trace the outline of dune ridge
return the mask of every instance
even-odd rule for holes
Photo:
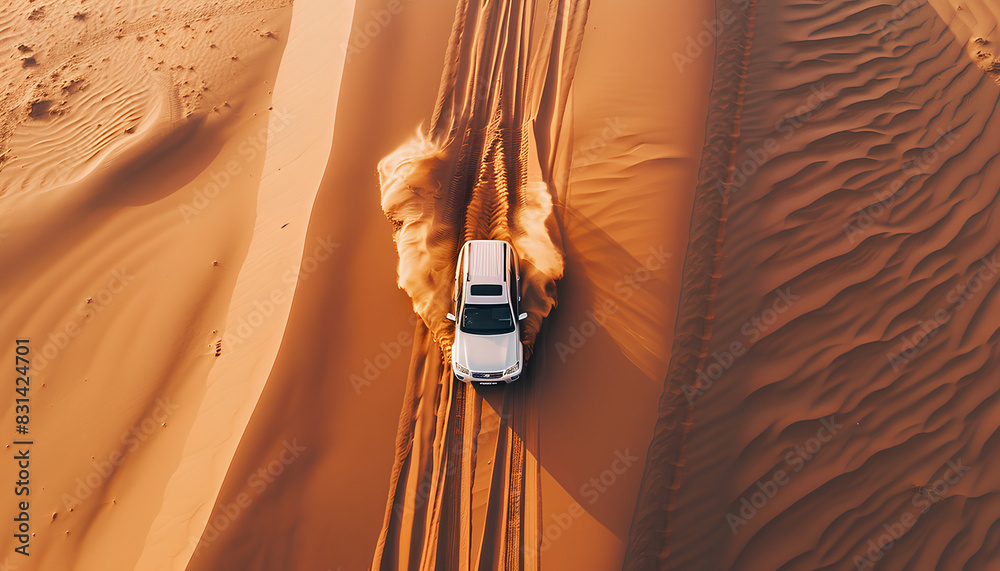
[[[137,568],[158,569],[167,557],[179,568],[186,568],[195,550],[209,551],[200,541],[205,534],[216,540],[220,521],[211,517],[233,457],[265,385],[285,333],[292,300],[300,278],[309,275],[318,259],[328,257],[339,243],[306,239],[309,216],[329,156],[343,67],[332,61],[321,72],[300,63],[310,52],[335,49],[337,39],[346,37],[352,5],[333,10],[314,1],[298,0],[292,13],[282,57],[274,83],[267,125],[241,139],[240,153],[255,152],[263,157],[253,234],[245,260],[236,279],[222,334],[209,340],[209,349],[217,353],[214,364],[206,379],[206,393],[185,445],[182,462],[164,489],[164,502],[150,530]],[[219,419],[229,419],[229,424],[220,430]],[[175,524],[187,520],[186,527]]]

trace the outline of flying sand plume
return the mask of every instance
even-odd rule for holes
[[[394,226],[394,235],[399,256],[398,285],[411,296],[414,309],[430,330],[446,356],[451,344],[451,322],[445,318],[452,306],[451,298],[457,252],[464,240],[481,238],[504,239],[513,243],[521,258],[523,307],[531,318],[526,324],[524,340],[528,351],[543,319],[555,304],[555,283],[563,274],[563,257],[553,240],[546,223],[552,215],[552,199],[544,182],[521,183],[512,197],[506,190],[504,171],[493,167],[504,159],[493,154],[484,162],[476,185],[471,191],[469,210],[461,227],[456,216],[447,215],[447,203],[454,201],[442,184],[449,163],[454,161],[448,148],[435,143],[419,130],[415,136],[383,159],[378,166],[382,195],[381,207]]]
[[[563,255],[558,228],[553,219],[553,203],[549,186],[539,173],[542,165],[529,165],[529,145],[534,144],[531,128],[534,118],[528,110],[539,108],[529,95],[546,93],[545,89],[527,90],[528,76],[546,77],[544,73],[529,73],[527,41],[508,49],[517,50],[503,58],[483,58],[459,67],[453,60],[446,66],[431,128],[425,133],[424,128],[378,163],[383,211],[393,224],[399,258],[398,285],[412,297],[414,310],[428,327],[447,360],[453,335],[452,324],[445,318],[450,308],[457,251],[469,239],[503,239],[513,243],[522,260],[522,309],[528,313],[522,340],[529,355],[542,321],[556,304],[555,283],[563,275]],[[485,10],[478,17],[489,18],[484,7],[462,4],[459,12]],[[461,42],[462,27],[453,32],[453,42]],[[487,42],[489,38],[476,36],[475,41]]]

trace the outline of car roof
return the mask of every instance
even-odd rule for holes
[[[477,284],[492,283],[504,283],[506,268],[506,252],[508,245],[505,241],[495,240],[476,240],[467,242],[467,272],[470,282]]]
[[[506,241],[498,240],[473,240],[466,243],[464,247],[466,255],[465,260],[468,279],[465,284],[465,294],[466,303],[475,304],[488,304],[505,303],[509,301],[510,289],[507,283],[507,255],[511,247]],[[484,284],[498,284],[504,286],[501,295],[495,296],[477,296],[471,294],[471,286]]]

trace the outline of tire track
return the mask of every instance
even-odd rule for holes
[[[462,242],[473,239],[504,239],[513,243],[522,257],[522,310],[530,313],[522,336],[526,358],[543,319],[555,304],[554,283],[562,274],[561,239],[552,219],[552,196],[561,182],[550,180],[528,181],[528,161],[535,127],[548,133],[550,125],[537,126],[539,119],[561,128],[565,98],[582,37],[588,1],[551,0],[542,8],[533,0],[482,2],[460,0],[458,6],[432,126],[379,163],[383,209],[392,223],[400,257],[399,284],[410,294],[422,322],[417,327],[397,437],[397,449],[382,532],[373,559],[373,569],[539,569],[540,465],[529,449],[537,453],[537,407],[531,390],[530,361],[521,380],[507,387],[478,387],[454,381],[449,365],[454,324],[443,317],[450,309],[455,256]],[[546,140],[537,152],[544,165],[552,164],[555,147]],[[531,115],[540,105],[533,97],[552,100],[542,116]]]
[[[719,258],[725,231],[729,192],[718,193],[716,183],[722,180],[727,187],[732,186],[749,58],[756,15],[756,0],[750,0],[737,10],[734,24],[725,29],[717,39],[716,67],[710,96],[708,125],[698,176],[689,243],[684,264],[681,295],[670,362],[659,404],[659,415],[648,452],[629,536],[623,570],[663,569],[670,553],[670,531],[680,479],[683,475],[685,438],[692,422],[692,406],[683,393],[683,387],[704,365],[711,336],[715,296],[719,278]],[[723,3],[716,6],[721,11],[731,9]]]

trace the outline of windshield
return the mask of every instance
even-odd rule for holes
[[[466,333],[488,335],[509,333],[514,331],[514,323],[512,314],[508,304],[496,304],[494,305],[466,305],[461,320],[461,330]]]

